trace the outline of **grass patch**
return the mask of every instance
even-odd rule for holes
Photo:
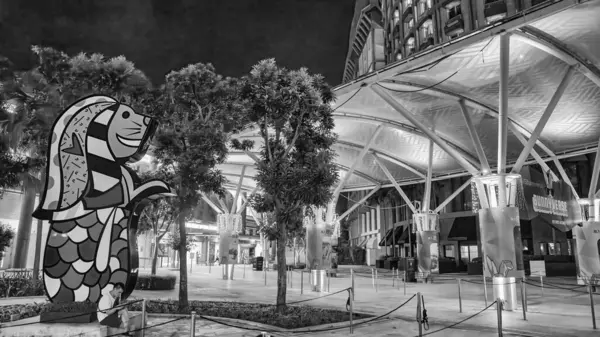
[[[188,309],[182,312],[178,311],[178,301],[147,301],[147,313],[183,313],[188,314],[193,310],[199,315],[220,317],[238,319],[271,325],[288,329],[293,329],[318,325],[336,323],[349,321],[349,313],[345,311],[317,308],[305,305],[296,305],[288,306],[284,314],[278,314],[275,310],[275,305],[250,303],[228,302],[196,301],[190,301]],[[372,315],[358,314],[354,313],[353,319],[360,319],[372,317]],[[141,311],[141,303],[134,303],[129,310],[136,311]]]

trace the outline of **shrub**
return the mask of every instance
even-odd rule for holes
[[[17,320],[36,316],[40,315],[45,308],[47,304],[41,304],[36,303],[32,304],[20,304],[12,305],[0,306],[0,322],[7,322],[11,321],[11,317],[14,315],[18,316]]]
[[[177,279],[175,275],[139,275],[136,284],[135,289],[140,290],[174,290],[176,282]]]
[[[94,303],[86,301],[87,302],[81,302],[59,303],[49,303],[44,307],[43,312],[51,312],[74,313],[89,313],[97,311],[97,305]]]
[[[35,296],[40,296],[44,295],[44,285],[41,279],[22,278],[4,277],[0,277],[0,297],[12,297]]]

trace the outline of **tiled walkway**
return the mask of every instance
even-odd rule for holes
[[[491,308],[454,328],[432,333],[477,313],[485,307],[481,278],[463,275],[443,275],[444,280],[440,280],[433,284],[423,284],[407,283],[405,296],[403,285],[392,287],[392,280],[381,273],[378,290],[374,289],[369,275],[355,278],[356,294],[354,306],[356,311],[380,315],[391,310],[419,291],[423,294],[431,326],[429,331],[423,331],[434,336],[497,336],[497,311]],[[521,308],[513,312],[503,311],[503,326],[504,336],[598,336],[600,332],[592,330],[589,297],[586,293],[559,289],[550,289],[547,284],[542,294],[541,287],[527,286],[528,308],[527,321],[523,320]],[[254,302],[275,304],[276,291],[276,272],[267,272],[267,286],[264,282],[264,272],[254,272],[248,267],[244,273],[241,267],[236,270],[236,277],[233,281],[220,279],[220,267],[213,267],[210,274],[207,267],[195,267],[189,278],[189,300]],[[418,326],[415,321],[417,301],[413,300],[405,306],[392,314],[391,318],[363,325],[356,328],[354,335],[374,337],[381,336],[418,336]],[[246,331],[198,319],[196,323],[196,336],[259,336],[261,331]],[[146,336],[190,336],[190,319],[183,320],[147,330]],[[318,297],[317,293],[309,291],[307,274],[304,278],[304,294],[300,294],[300,273],[294,273],[292,285],[288,287],[288,302]],[[311,301],[305,305],[344,310],[347,292]],[[171,291],[135,291],[133,297],[151,299],[177,299],[178,289]],[[331,278],[330,291],[334,292],[349,287],[351,283],[349,277]],[[326,336],[348,336],[348,328],[336,331],[305,334],[272,334],[276,336],[297,335]],[[458,310],[458,287],[454,277],[463,278],[461,289],[463,313]],[[153,325],[173,319],[164,317],[150,317],[148,324]],[[574,279],[551,279],[544,282],[574,284]],[[491,286],[488,285],[489,304],[493,303]],[[8,304],[13,300],[5,299],[0,304]],[[596,302],[600,302],[600,296],[596,296]]]

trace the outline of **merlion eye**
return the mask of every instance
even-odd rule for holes
[[[130,116],[130,112],[128,111],[124,111],[122,114],[122,118],[124,119],[128,119]]]

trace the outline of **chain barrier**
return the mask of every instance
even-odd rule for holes
[[[180,320],[187,319],[189,318],[186,316],[184,317],[180,317],[164,322],[159,323],[149,326],[147,326],[143,328],[133,329],[135,330],[129,330],[128,333],[117,333],[105,336],[108,337],[113,337],[127,335],[132,335],[132,333],[140,331],[144,331],[151,328],[154,328],[172,323]],[[79,335],[73,335],[76,336],[81,336]]]
[[[421,336],[425,336],[434,334],[445,330],[454,328],[454,327],[467,321],[479,315],[488,309],[496,304],[496,300],[494,302],[478,312],[457,322],[447,326],[421,335]],[[418,334],[417,336],[413,336],[415,337],[419,337]]]
[[[51,323],[61,321],[93,314],[101,312],[105,312],[130,305],[136,303],[144,301],[142,300],[135,300],[137,301],[125,302],[116,306],[112,308],[101,310],[95,310],[90,312],[75,314],[77,315],[67,316],[63,317],[49,320],[33,322],[17,324],[5,326],[0,324],[0,328],[10,328],[30,325],[42,323]]]

